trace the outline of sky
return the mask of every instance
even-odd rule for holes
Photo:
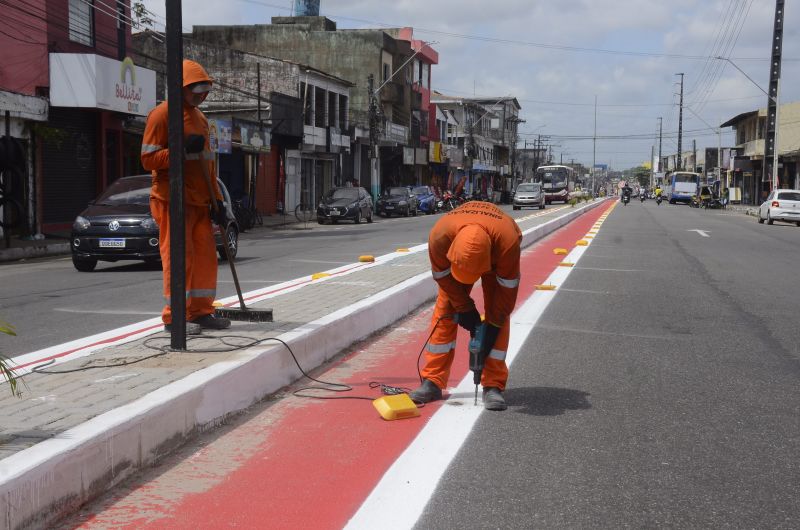
[[[662,154],[677,152],[679,73],[684,73],[683,151],[690,150],[694,139],[698,147],[716,147],[720,140],[717,126],[738,114],[766,107],[767,97],[756,85],[767,90],[775,7],[775,0],[518,0],[389,0],[321,0],[320,13],[334,20],[339,28],[413,27],[416,39],[432,42],[441,59],[432,71],[432,88],[448,95],[490,97],[516,96],[521,105],[520,146],[531,146],[539,134],[547,137],[556,161],[607,164],[615,170],[637,166],[650,159],[651,149],[658,150],[658,117],[662,117]],[[183,0],[183,28],[188,31],[192,25],[269,24],[271,17],[292,15],[292,0]],[[800,99],[800,8],[786,4],[780,100],[788,103]],[[164,0],[144,0],[145,6],[156,14],[156,29],[163,30]],[[734,146],[731,128],[721,130],[722,146]],[[593,152],[595,123],[596,96],[596,156]],[[731,62],[719,60],[714,56],[728,57]],[[350,80],[362,87],[364,80]],[[744,71],[755,84],[730,63]]]

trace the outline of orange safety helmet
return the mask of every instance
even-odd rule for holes
[[[183,62],[183,87],[185,88],[194,84],[200,84],[196,87],[202,90],[191,90],[196,93],[208,92],[211,88],[213,81],[204,68],[199,63],[186,59]]]
[[[451,264],[451,275],[459,282],[463,284],[472,285],[485,273],[491,270],[491,239],[485,230],[478,225],[466,225],[457,233],[448,250],[447,257]]]

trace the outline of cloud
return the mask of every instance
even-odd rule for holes
[[[686,101],[709,123],[717,124],[741,112],[765,106],[766,98],[747,78],[730,65],[713,60],[569,51],[533,46],[539,44],[686,56],[731,53],[737,65],[758,83],[766,88],[775,2],[768,0],[671,0],[498,0],[488,3],[482,0],[322,0],[321,11],[335,20],[340,28],[395,26],[414,26],[416,39],[435,40],[441,63],[433,69],[433,87],[459,95],[502,96],[511,93],[521,100],[524,133],[549,134],[565,153],[585,163],[591,162],[591,140],[555,139],[559,135],[591,136],[594,126],[594,97],[598,96],[598,135],[651,133],[657,130],[657,117],[662,116],[665,134],[677,132],[677,71],[685,74]],[[268,23],[271,16],[289,14],[291,0],[184,0],[184,28],[196,24],[235,24]],[[597,161],[612,162],[617,168],[635,165],[648,158],[655,140],[598,140]],[[800,10],[788,7],[784,27],[784,57],[799,60]],[[786,61],[783,65],[781,89],[783,102],[800,99],[800,61]],[[716,146],[716,135],[707,131],[685,137],[684,146],[695,139],[699,146]],[[686,110],[684,129],[699,129],[707,127]],[[145,5],[163,15],[164,0],[145,0]],[[737,20],[744,21],[738,36],[731,29]],[[673,139],[664,141],[664,151],[676,149]]]

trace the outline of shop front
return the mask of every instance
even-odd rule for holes
[[[76,215],[100,192],[120,176],[142,173],[140,158],[141,136],[130,131],[126,124],[131,118],[146,116],[156,105],[156,78],[155,71],[136,66],[130,58],[119,61],[95,54],[51,53],[49,57],[50,67],[50,109],[48,122],[40,130],[41,185],[39,191],[41,199],[37,212],[44,232],[63,232],[69,229]]]

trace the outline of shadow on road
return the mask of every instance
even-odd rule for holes
[[[515,412],[537,416],[550,416],[563,415],[566,411],[575,410],[590,409],[591,405],[588,400],[589,393],[579,390],[549,387],[524,387],[520,388],[508,388],[504,393],[509,408]]]

